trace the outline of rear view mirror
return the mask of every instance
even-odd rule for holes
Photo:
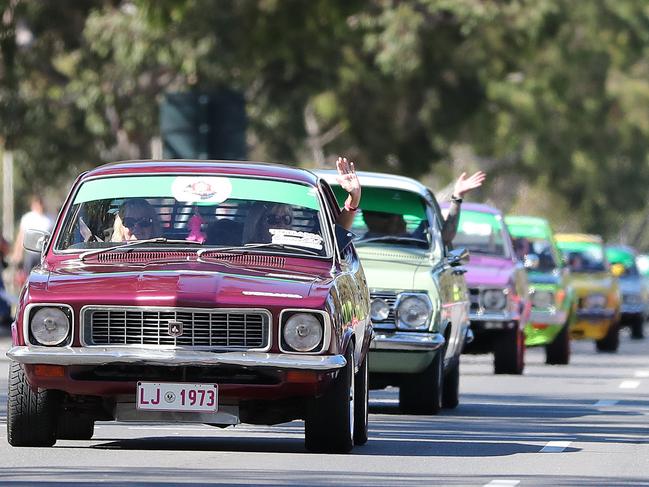
[[[33,229],[29,229],[25,231],[23,239],[23,247],[27,250],[38,253],[42,252],[46,244],[50,237],[49,233],[44,231]]]
[[[469,251],[465,248],[455,249],[450,251],[448,255],[448,264],[453,267],[460,266],[465,264],[469,262],[470,256]]]
[[[342,225],[335,224],[335,235],[338,248],[341,253],[350,245],[351,245],[356,235],[350,231],[341,226]]]

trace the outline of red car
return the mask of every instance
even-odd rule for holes
[[[42,264],[32,272],[20,296],[16,320],[13,324],[7,422],[9,444],[16,446],[52,446],[57,439],[91,439],[95,420],[178,422],[195,422],[221,426],[244,423],[273,424],[304,418],[306,446],[311,451],[346,452],[367,441],[368,351],[372,336],[368,287],[349,233],[335,223],[340,211],[329,184],[306,170],[271,164],[206,161],[134,161],[106,165],[81,175],[73,186],[51,235],[36,231],[26,232],[25,247],[42,252]]]

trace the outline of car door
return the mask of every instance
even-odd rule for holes
[[[447,341],[445,359],[446,363],[459,356],[463,349],[465,337],[469,326],[469,303],[468,292],[464,275],[466,271],[462,266],[453,266],[449,265],[450,249],[443,244],[442,233],[443,220],[439,206],[431,192],[428,197],[429,209],[431,216],[431,243],[433,263],[433,271],[438,277],[442,310],[441,316],[443,321],[450,325],[450,331],[444,329],[444,334]]]

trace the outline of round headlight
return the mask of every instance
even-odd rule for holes
[[[412,295],[399,300],[399,303],[397,308],[398,324],[400,327],[411,328],[423,328],[428,326],[430,316],[432,310],[429,300],[422,296],[418,296]]]
[[[374,299],[371,303],[371,319],[374,321],[384,321],[389,317],[390,307],[387,302],[382,299]]]
[[[555,304],[554,301],[554,294],[549,291],[539,291],[537,290],[532,297],[533,306],[537,308],[547,308]]]
[[[42,345],[53,346],[61,344],[68,336],[70,329],[70,321],[65,313],[60,308],[44,307],[35,312],[32,316],[30,322],[30,328],[32,336]]]
[[[506,296],[503,290],[485,290],[482,294],[482,304],[485,309],[490,310],[501,310],[505,308],[507,303]]]
[[[283,339],[287,346],[296,351],[303,352],[313,351],[321,342],[323,337],[323,327],[320,321],[314,315],[303,313],[297,313],[290,317],[283,326]]]

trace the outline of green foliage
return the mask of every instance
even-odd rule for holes
[[[218,0],[67,0],[54,2],[0,2],[3,21],[0,27],[0,110],[2,142],[17,152],[22,178],[39,185],[56,183],[86,167],[108,160],[150,156],[149,141],[159,133],[158,108],[164,93],[191,90],[210,91],[226,85],[245,94],[250,125],[251,153],[261,159],[309,164],[311,147],[307,139],[305,108],[312,107],[321,133],[334,126],[338,131],[323,142],[325,154],[347,153],[355,158],[359,167],[422,176],[447,159],[456,144],[468,145],[478,157],[494,161],[489,180],[515,173],[538,194],[555,202],[538,207],[573,209],[566,222],[578,222],[581,230],[613,235],[623,223],[619,211],[638,212],[645,207],[645,189],[649,182],[649,57],[649,10],[644,2],[632,0],[512,0],[508,2],[476,0]],[[500,201],[505,205],[529,209],[530,201]]]

